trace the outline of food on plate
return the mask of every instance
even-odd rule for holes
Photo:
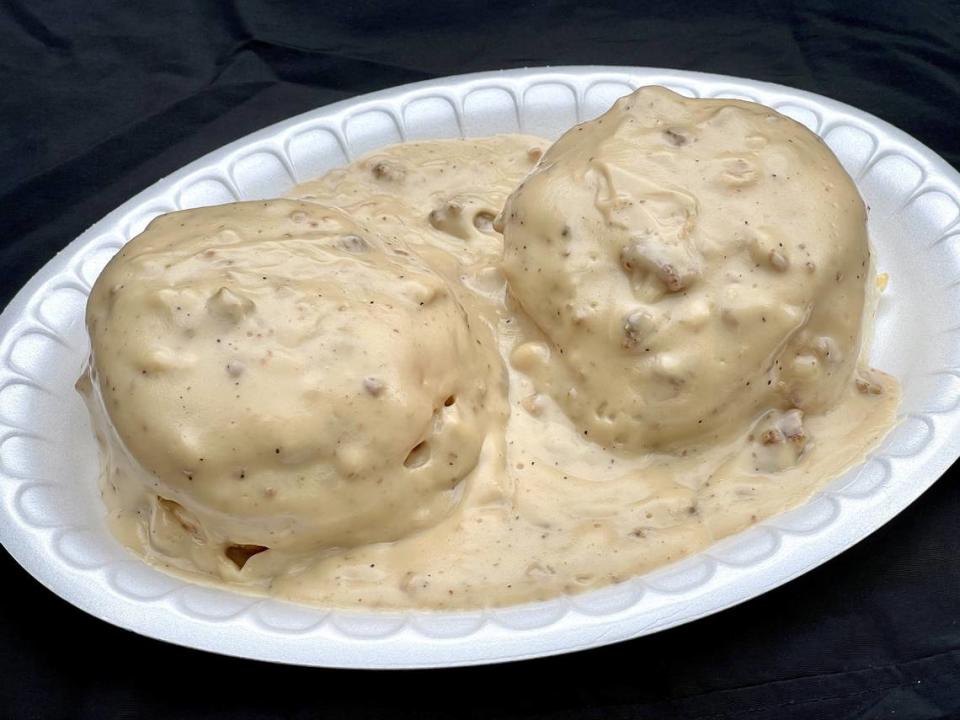
[[[151,563],[201,581],[311,604],[387,608],[472,608],[544,599],[620,582],[704,548],[720,538],[801,502],[867,454],[893,425],[898,395],[896,380],[868,366],[864,348],[878,286],[866,232],[866,212],[855,186],[827,147],[804,127],[764,106],[733,100],[691,100],[661,88],[643,88],[554,142],[525,135],[407,143],[379,149],[273,200],[187,210],[159,217],[117,254],[97,281],[87,306],[92,358],[81,383],[104,453],[103,493],[114,534]]]
[[[386,240],[337,209],[290,199],[209,207],[161,216],[114,257],[92,291],[87,320],[100,399],[122,446],[143,470],[142,479],[154,496],[149,508],[159,527],[181,525],[199,549],[221,547],[202,563],[209,570],[266,549],[288,551],[390,541],[436,523],[456,506],[461,481],[476,465],[484,438],[499,407],[500,362],[489,329],[471,321],[454,288],[399,242]]]
[[[864,205],[856,188],[828,147],[808,129],[760,105],[736,101],[691,99],[652,86],[620,100],[603,117],[570,131],[550,147],[537,167],[509,199],[503,213],[504,266],[511,294],[551,344],[549,356],[529,369],[538,389],[554,398],[583,432],[604,445],[640,450],[720,440],[741,430],[767,411],[793,412],[800,433],[803,414],[827,411],[850,382],[860,356],[861,324],[871,263]]]

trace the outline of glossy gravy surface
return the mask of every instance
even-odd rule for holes
[[[655,88],[637,95],[555,144],[526,135],[413,143],[385,148],[292,191],[291,199],[199,209],[162,217],[123,249],[98,279],[87,310],[94,357],[81,383],[104,454],[103,493],[114,533],[148,561],[169,571],[295,601],[350,607],[469,608],[511,604],[602,587],[699,551],[718,539],[799,503],[865,455],[893,425],[898,392],[895,380],[863,365],[861,327],[874,287],[862,201],[829,150],[802,127],[762,107],[735,101],[696,104]]]

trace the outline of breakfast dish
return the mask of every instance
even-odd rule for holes
[[[876,288],[863,200],[827,146],[805,127],[763,106],[732,100],[689,100],[662,88],[641,88],[599,118],[574,127],[555,143],[524,135],[400,144],[376,151],[291,191],[289,198],[200,208],[161,216],[116,255],[94,285],[86,313],[93,357],[81,383],[105,458],[102,490],[115,535],[157,567],[207,582],[305,603],[350,607],[450,609],[507,605],[599,588],[649,571],[801,502],[873,449],[894,423],[899,388],[892,378],[868,367],[865,351]]]
[[[607,114],[564,135],[511,197],[503,213],[504,267],[512,294],[549,341],[550,359],[531,366],[538,387],[553,397],[590,437],[605,445],[640,450],[723,440],[725,435],[739,433],[766,412],[820,414],[833,407],[849,388],[860,357],[861,322],[872,275],[865,207],[852,181],[823,142],[802,126],[763,107],[726,100],[691,100],[659,88],[646,88],[617,102]],[[760,422],[791,425],[797,454],[806,440],[798,416],[769,418]],[[756,447],[761,470],[783,470],[785,465]]]
[[[0,433],[0,544],[24,569],[57,596],[94,617],[145,636],[218,653],[307,666],[375,668],[433,667],[509,661],[596,647],[678,626],[769,591],[825,563],[901,513],[940,477],[960,453],[960,413],[956,405],[957,250],[952,238],[960,200],[960,175],[930,148],[875,116],[822,95],[743,78],[654,68],[566,67],[501,71],[438,79],[364,95],[286,119],[199,158],[131,197],[71,242],[30,280],[0,314]],[[286,602],[262,592],[144,560],[111,533],[100,488],[101,459],[83,400],[74,387],[90,351],[84,315],[90,289],[108,261],[160,214],[232,202],[285,197],[295,187],[399,141],[525,133],[554,140],[575,124],[606,112],[616,100],[645,85],[666,86],[688,97],[745,99],[768,106],[814,130],[837,156],[867,204],[871,254],[879,269],[891,273],[877,307],[875,332],[864,331],[870,362],[895,376],[902,385],[894,427],[865,458],[794,505],[668,565],[595,590],[560,595],[545,601],[476,610],[384,610],[318,607]]]
[[[468,315],[452,288],[413,253],[353,221],[341,211],[303,202],[279,200],[208,208],[162,216],[120,253],[91,293],[89,327],[96,354],[98,425],[109,453],[106,492],[118,501],[117,519],[132,522],[131,536],[145,529],[147,546],[159,555],[182,559],[186,566],[216,574],[239,572],[250,557],[269,548],[271,559],[282,553],[392,541],[435,523],[452,509],[457,486],[474,466],[498,405],[499,362],[489,333],[470,326]],[[433,453],[444,462],[427,462]]]

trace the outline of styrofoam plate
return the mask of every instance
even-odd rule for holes
[[[0,541],[33,576],[67,601],[104,620],[148,636],[225,654],[305,665],[375,668],[401,668],[489,663],[573,651],[643,635],[696,619],[756,596],[819,565],[890,520],[936,480],[960,454],[960,175],[929,149],[883,121],[839,102],[777,85],[716,75],[642,68],[578,67],[495,72],[440,79],[374,93],[319,109],[268,127],[199,159],[132,198],[76,239],[25,285],[0,318]],[[89,347],[82,315],[89,288],[110,256],[157,215],[173,210],[237,200],[272,197],[376,147],[404,140],[520,132],[555,137],[572,125],[600,114],[618,97],[645,84],[662,84],[686,95],[734,97],[762,102],[800,121],[824,137],[858,185],[871,210],[870,227],[879,269],[892,275],[881,303],[871,361],[899,378],[904,389],[899,424],[876,453],[804,504],[661,570],[606,589],[545,602],[481,612],[364,612],[319,610],[197,586],[153,570],[120,546],[107,531],[97,485],[98,453],[83,405],[73,387]]]

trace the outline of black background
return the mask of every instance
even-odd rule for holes
[[[857,106],[900,126],[960,168],[960,6],[955,3],[720,3],[703,1],[640,3],[492,1],[485,5],[450,2],[348,3],[60,2],[0,1],[0,304],[4,304],[47,259],[104,214],[165,174],[230,140],[296,113],[378,88],[461,72],[549,64],[607,64],[673,67],[752,77],[815,91]],[[141,638],[87,616],[45,590],[0,551],[0,717],[421,718],[445,717],[604,718],[960,718],[960,488],[947,477],[886,527],[828,564],[769,594],[716,616],[648,638],[569,656],[487,668],[385,673],[315,670],[224,658]]]

